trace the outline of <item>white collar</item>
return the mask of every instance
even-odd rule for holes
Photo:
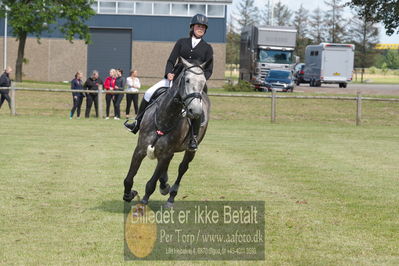
[[[201,40],[201,38],[198,39],[193,36],[192,37],[191,41],[192,39],[192,48],[196,48],[195,47]]]

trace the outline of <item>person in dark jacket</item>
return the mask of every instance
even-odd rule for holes
[[[183,65],[177,62],[178,58],[182,57],[191,63],[198,62],[203,63],[207,62],[204,68],[204,75],[207,80],[211,77],[213,69],[213,49],[203,38],[208,27],[208,18],[201,14],[197,14],[191,19],[190,28],[190,37],[179,39],[176,43],[166,63],[164,79],[159,82],[147,90],[141,103],[139,109],[139,113],[133,123],[129,123],[126,121],[124,125],[130,131],[135,134],[138,132],[143,114],[154,92],[161,87],[170,87],[172,82],[179,74],[183,70]],[[197,150],[197,137],[200,127],[200,119],[192,119],[191,123],[192,125],[193,133],[189,143],[189,150]],[[205,94],[207,90],[205,86],[204,90]]]
[[[80,118],[80,114],[82,102],[84,97],[84,94],[81,92],[72,92],[73,100],[73,106],[70,112],[70,119],[72,119],[75,111],[77,112],[77,116],[78,120]],[[71,90],[83,90],[82,78],[83,76],[82,72],[78,72],[75,74],[75,78],[71,81]]]
[[[11,67],[7,67],[2,75],[1,74],[0,81],[0,87],[11,87],[11,80],[9,76],[12,71],[12,69]],[[11,110],[11,100],[9,96],[9,90],[7,89],[5,90],[0,90],[0,109],[3,104],[6,99]]]
[[[89,90],[98,91],[99,85],[103,85],[102,81],[99,77],[99,72],[95,69],[92,73],[91,77],[89,77],[83,85],[84,89]],[[90,117],[90,113],[93,102],[94,102],[96,117],[98,117],[98,95],[95,93],[86,93],[86,106],[85,117],[88,118]]]
[[[123,70],[121,69],[117,69],[117,77],[115,83],[115,90],[118,91],[123,91],[125,86],[126,82],[125,78],[123,76]],[[114,119],[119,120],[120,118],[120,106],[122,99],[123,101],[124,94],[115,94],[113,100],[115,115]]]

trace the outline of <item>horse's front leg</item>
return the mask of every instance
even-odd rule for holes
[[[135,149],[134,154],[133,154],[130,166],[128,173],[125,179],[124,180],[124,191],[123,200],[127,201],[128,202],[132,201],[135,196],[137,195],[137,191],[132,191],[133,183],[134,176],[136,175],[142,161],[146,155],[146,150],[141,148],[138,145]]]
[[[188,169],[189,168],[189,164],[193,159],[195,155],[195,151],[186,151],[183,159],[179,166],[178,172],[178,176],[173,186],[171,187],[170,192],[170,196],[166,204],[167,207],[172,207],[179,188],[179,186],[181,179]]]
[[[161,174],[159,181],[160,181],[160,185],[159,190],[160,188],[160,192],[162,195],[166,195],[169,194],[170,189],[170,185],[168,183],[168,174],[166,170],[165,172]]]
[[[159,180],[162,175],[162,174],[167,173],[170,162],[173,158],[173,154],[165,156],[161,157],[163,158],[158,158],[158,162],[155,170],[154,173],[151,178],[147,183],[146,186],[145,195],[141,201],[141,203],[145,204],[149,204],[148,203],[149,198],[155,190],[157,181]]]

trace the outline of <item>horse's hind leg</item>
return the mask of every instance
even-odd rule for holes
[[[166,195],[168,194],[170,189],[170,185],[166,182],[168,182],[168,175],[166,170],[165,172],[161,174],[159,181],[160,181],[160,192],[162,195]]]
[[[158,161],[156,168],[153,175],[146,185],[145,195],[142,199],[141,201],[143,204],[147,204],[150,196],[152,195],[156,187],[156,183],[163,173],[167,172],[171,159],[173,158],[173,154],[167,157],[159,158]]]
[[[141,149],[137,146],[135,149],[134,154],[133,154],[130,166],[128,173],[125,179],[124,180],[124,191],[123,200],[130,202],[137,195],[137,191],[132,191],[133,183],[133,179],[137,172],[140,166],[142,161],[146,155],[146,151],[143,149]]]
[[[171,187],[170,192],[170,196],[167,202],[167,206],[171,207],[173,205],[175,197],[176,197],[181,179],[188,169],[189,168],[189,164],[193,159],[195,155],[195,151],[186,151],[183,159],[179,166],[178,172],[178,176],[173,186]]]

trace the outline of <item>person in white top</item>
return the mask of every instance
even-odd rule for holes
[[[126,81],[127,81],[127,87],[126,91],[131,92],[136,92],[138,93],[141,86],[140,81],[138,77],[138,71],[136,70],[131,70],[129,76]],[[132,101],[133,103],[136,116],[138,112],[138,94],[127,94],[126,97],[126,118],[130,118],[129,117],[131,106]]]

